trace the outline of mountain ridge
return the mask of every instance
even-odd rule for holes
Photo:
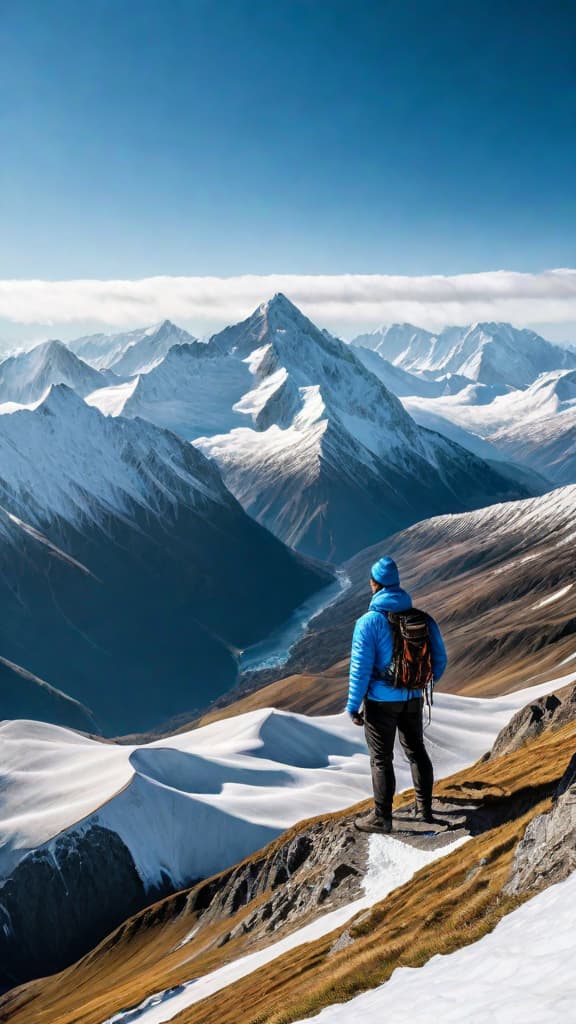
[[[469,452],[437,434],[418,427],[398,400],[343,342],[312,324],[282,293],[260,305],[249,318],[211,337],[207,343],[173,348],[164,361],[128,391],[117,390],[114,413],[141,415],[180,433],[218,463],[229,487],[252,516],[296,549],[314,557],[336,560],[349,556],[368,538],[376,538],[424,515],[461,507],[466,493],[470,504],[526,493]],[[91,396],[89,401],[103,409],[110,397],[103,393]],[[354,531],[349,530],[353,511]]]
[[[137,373],[146,372],[159,362],[174,344],[188,343],[195,340],[189,333],[166,318],[158,324],[125,332],[83,336],[68,343],[68,348],[97,369],[113,369],[119,376],[131,376]]]
[[[179,437],[142,420],[104,417],[64,385],[54,387],[45,402],[33,411],[23,410],[0,418],[0,502],[6,514],[0,517],[0,607],[6,626],[2,655],[41,677],[57,680],[66,693],[91,707],[101,728],[116,734],[156,724],[211,699],[211,689],[225,689],[237,677],[236,651],[254,643],[289,616],[297,605],[332,579],[329,571],[289,551],[247,516],[226,488],[215,465]],[[270,573],[277,573],[284,582],[272,603],[266,593]],[[220,592],[225,583],[227,597],[235,602],[234,616],[227,615]]]
[[[447,327],[436,334],[407,324],[377,329],[370,334],[360,335],[353,340],[353,344],[371,348],[405,370],[433,376],[448,372],[457,373],[482,383],[525,387],[532,383],[540,373],[552,370],[576,368],[576,354],[569,349],[547,341],[535,332],[528,329],[518,329],[507,323],[489,322],[479,322],[465,327]]]
[[[30,404],[42,400],[54,384],[66,384],[83,397],[98,388],[109,386],[110,378],[91,367],[72,352],[63,342],[53,340],[45,342],[26,352],[11,357],[0,363],[0,403]]]

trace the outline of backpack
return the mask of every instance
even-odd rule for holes
[[[404,612],[387,612],[386,615],[392,631],[393,645],[393,653],[391,662],[386,672],[381,676],[389,685],[400,688],[425,690],[433,677],[431,642],[428,615],[414,607]]]

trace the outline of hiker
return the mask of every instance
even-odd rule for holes
[[[410,764],[416,798],[415,819],[434,825],[432,810],[433,769],[423,739],[423,709],[426,684],[431,686],[441,678],[447,663],[446,651],[439,628],[432,617],[414,609],[411,615],[402,615],[413,608],[411,598],[401,587],[397,565],[391,557],[383,557],[372,566],[370,584],[373,595],[368,611],[357,620],[353,634],[347,711],[356,725],[364,725],[370,758],[374,798],[374,812],[355,823],[363,831],[389,833],[392,828],[392,803],[396,785],[393,764],[394,743],[397,729],[401,744]]]

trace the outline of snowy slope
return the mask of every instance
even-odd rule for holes
[[[0,614],[5,625],[0,654],[43,678],[54,680],[67,694],[92,708],[99,723],[108,733],[151,728],[173,715],[203,707],[235,681],[237,650],[258,642],[287,618],[295,608],[332,577],[289,551],[246,515],[225,487],[216,467],[191,445],[143,420],[104,417],[62,384],[34,411],[24,410],[0,417]],[[277,586],[273,602],[268,593],[271,578]]]
[[[40,527],[46,526],[55,515],[79,526],[106,512],[127,513],[132,500],[151,510],[158,505],[161,496],[155,492],[160,483],[162,464],[166,467],[184,447],[175,437],[144,422],[112,420],[91,409],[67,387],[60,385],[53,388],[43,402],[34,411],[22,410],[0,419],[0,494],[2,502],[23,519]],[[189,453],[188,479],[182,478],[181,493],[190,504],[203,496],[217,502],[226,502],[228,497],[218,474],[193,450]],[[146,456],[153,449],[159,464],[157,468],[146,471]],[[175,473],[172,483],[179,479]]]
[[[358,336],[353,340],[352,345],[370,349],[396,365],[402,365],[402,361],[409,353],[412,360],[418,359],[422,361],[426,358],[435,340],[435,335],[431,332],[407,323],[401,324],[383,325],[370,332]]]
[[[492,438],[492,442],[500,452],[501,456],[515,460],[537,470],[556,484],[561,485],[576,482],[576,408],[547,419],[545,418],[499,431]]]
[[[174,345],[188,344],[196,341],[187,331],[174,325],[171,321],[166,320],[159,325],[144,332],[142,337],[125,348],[122,354],[111,361],[110,367],[116,374],[128,376],[148,372],[160,363],[164,357]]]
[[[162,871],[168,873],[176,887],[234,864],[300,819],[342,808],[371,794],[369,762],[362,731],[353,725],[346,714],[315,718],[265,708],[142,746],[108,745],[51,725],[21,721],[0,724],[0,758],[3,792],[0,821],[4,844],[0,852],[0,874],[6,876],[29,851],[51,842],[54,836],[96,823],[117,833],[132,853],[138,872],[148,886],[158,881]],[[472,762],[489,748],[498,732],[529,699],[576,679],[576,672],[563,679],[489,701],[439,694],[427,738],[437,777],[446,776]],[[399,790],[410,785],[409,768],[400,754],[397,766]]]
[[[448,327],[436,335],[410,325],[395,325],[355,338],[354,344],[370,348],[403,369],[416,373],[428,373],[434,376],[447,373],[459,374],[485,384],[527,387],[541,374],[552,370],[576,368],[576,353],[547,341],[532,331],[517,328],[505,323],[478,323],[467,327]]]
[[[447,374],[436,379],[428,379],[409,372],[395,365],[377,351],[361,345],[351,344],[351,348],[354,353],[371,372],[375,374],[390,391],[398,397],[415,396],[434,398],[442,395],[455,394],[471,383],[471,379],[455,374]]]
[[[195,340],[187,331],[166,320],[150,327],[111,335],[99,334],[83,337],[69,343],[69,348],[88,363],[97,369],[114,368],[114,372],[122,376],[131,376],[149,371],[161,361],[173,345],[189,343]]]
[[[431,432],[419,429],[393,394],[361,362],[350,347],[315,327],[285,296],[277,295],[242,323],[226,329],[206,343],[174,347],[162,363],[131,386],[95,393],[87,400],[108,414],[142,417],[179,432],[219,464],[227,484],[246,510],[284,541],[304,553],[339,561],[364,545],[427,514],[479,505],[502,496],[520,496],[513,485],[461,448]]]
[[[84,396],[98,388],[106,387],[110,383],[109,379],[85,363],[59,341],[48,341],[27,352],[11,357],[0,364],[0,405],[7,403],[27,404],[36,402],[45,397],[51,386],[57,384],[65,384],[73,389],[80,395]]]
[[[465,388],[457,394],[429,398],[417,396],[404,398],[402,403],[420,425],[433,427],[477,453],[485,452],[486,457],[505,459],[518,462],[538,471],[558,485],[576,481],[575,429],[576,419],[576,370],[546,372],[525,390],[518,389],[495,395],[493,389],[479,385]],[[494,453],[489,456],[485,447],[487,443]]]
[[[435,1019],[451,1024],[485,1024],[488,1020],[505,1024],[566,1024],[573,1019],[576,1002],[576,976],[574,972],[574,958],[576,954],[576,931],[574,924],[576,901],[576,871],[565,880],[548,888],[505,917],[494,930],[475,943],[464,947],[447,956],[435,956],[420,968],[398,968],[388,982],[343,1004],[329,1007],[301,1024],[313,1021],[319,1024],[380,1024],[384,1020],[393,1024],[426,1024]],[[147,1024],[153,1024],[149,1017],[143,1017]]]
[[[101,390],[88,397],[89,403],[112,415],[140,416],[174,431],[191,441],[201,435],[227,431],[246,422],[246,413],[235,406],[253,386],[253,376],[246,360],[224,355],[206,344],[194,343],[173,347],[156,369],[123,387]]]

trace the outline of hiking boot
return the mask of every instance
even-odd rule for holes
[[[431,806],[420,805],[416,804],[412,810],[412,817],[415,821],[436,826],[443,824],[443,823],[434,817]]]
[[[389,834],[392,830],[392,820],[391,816],[380,816],[373,812],[364,817],[356,819],[354,824],[357,829],[364,832],[384,834]]]

